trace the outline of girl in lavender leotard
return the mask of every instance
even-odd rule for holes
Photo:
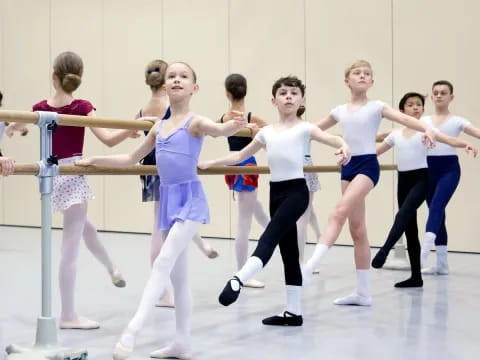
[[[168,231],[167,238],[154,263],[141,300],[135,315],[124,331],[114,350],[113,359],[127,359],[133,350],[137,335],[158,298],[163,292],[170,276],[173,283],[176,302],[176,335],[174,343],[152,353],[150,357],[161,358],[175,357],[183,359],[190,358],[190,320],[192,309],[192,302],[188,280],[187,254],[188,244],[198,230],[201,224],[210,222],[207,201],[197,174],[197,161],[205,135],[218,136],[228,136],[235,133],[246,124],[243,114],[238,113],[234,120],[224,124],[216,123],[204,117],[192,114],[189,105],[191,97],[198,89],[195,73],[190,66],[184,63],[174,63],[169,65],[166,71],[166,87],[172,113],[169,121],[162,121],[155,124],[142,144],[129,154],[95,157],[77,162],[78,166],[94,164],[124,166],[135,164],[155,147],[157,168],[161,179],[160,194],[159,229]]]

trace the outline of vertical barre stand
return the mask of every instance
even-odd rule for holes
[[[40,130],[40,159],[38,163],[40,169],[38,174],[41,197],[41,257],[42,303],[41,315],[37,320],[35,343],[32,347],[23,347],[11,344],[6,347],[7,360],[40,360],[44,359],[55,360],[86,360],[88,356],[87,350],[74,350],[58,346],[56,321],[52,314],[52,291],[51,280],[52,276],[51,261],[51,234],[52,220],[51,197],[53,186],[53,179],[59,172],[57,160],[52,155],[52,135],[58,124],[58,114],[53,112],[46,112],[40,111],[38,123]]]

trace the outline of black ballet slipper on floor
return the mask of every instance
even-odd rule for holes
[[[376,269],[382,268],[386,261],[388,254],[388,252],[387,252],[381,248],[377,253],[373,259],[371,264],[373,268],[378,268]]]
[[[400,282],[399,282],[394,285],[397,288],[408,288],[423,287],[423,280],[420,278],[410,278],[404,281]]]
[[[287,311],[284,311],[283,316],[276,315],[263,319],[262,322],[264,325],[283,326],[302,326],[303,322],[303,318],[302,315],[297,315]]]
[[[226,285],[220,294],[218,299],[221,305],[228,306],[237,300],[240,293],[241,287],[242,289],[243,284],[240,279],[236,276],[235,275],[232,279],[228,280],[227,284]],[[238,290],[234,290],[231,285],[232,280],[239,282],[239,286]]]

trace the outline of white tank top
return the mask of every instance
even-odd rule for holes
[[[303,168],[306,145],[311,140],[311,131],[316,126],[305,121],[302,121],[290,128],[282,131],[278,131],[271,125],[266,126],[261,129],[254,139],[265,145],[267,154],[268,165],[271,173],[271,181],[275,182],[301,178],[304,178]]]
[[[352,112],[348,110],[347,104],[338,106],[332,110],[330,114],[336,122],[340,122],[342,129],[342,136],[350,148],[353,156],[357,155],[376,154],[376,136],[382,117],[382,113],[384,102],[369,100],[365,105]]]
[[[392,147],[396,146],[396,155],[398,171],[407,171],[425,168],[428,167],[426,158],[428,149],[422,142],[423,133],[417,132],[409,138],[404,136],[401,129],[396,129],[389,134],[384,140],[385,143]]]
[[[433,125],[431,116],[427,116],[420,118],[426,125],[438,130],[443,133],[450,136],[454,137],[458,137],[465,127],[471,124],[469,121],[462,117],[455,115],[450,116],[444,123],[437,127]],[[457,153],[456,148],[450,146],[450,145],[438,142],[436,142],[436,146],[432,149],[428,149],[428,156],[435,156],[456,155]]]

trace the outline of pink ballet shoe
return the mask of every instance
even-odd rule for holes
[[[133,351],[133,348],[125,346],[125,345],[120,342],[118,342],[115,346],[113,353],[113,360],[126,360],[130,356]]]
[[[173,308],[175,307],[174,299],[170,293],[166,292],[159,300],[155,305],[156,307],[160,307]]]
[[[91,330],[100,328],[100,326],[98,322],[84,318],[78,318],[78,319],[71,321],[65,321],[61,320],[59,326],[60,329],[66,329],[85,330]]]
[[[192,355],[190,351],[186,349],[182,349],[179,345],[174,344],[152,352],[150,355],[151,358],[159,358],[157,359],[171,358],[178,359],[187,360],[192,358]]]

